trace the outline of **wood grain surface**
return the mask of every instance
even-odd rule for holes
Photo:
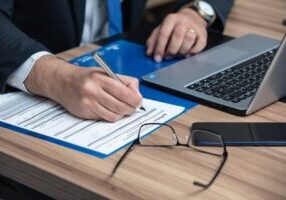
[[[255,33],[266,36],[274,38],[281,39],[286,31],[286,26],[282,25],[283,20],[286,19],[286,0],[234,0],[234,6],[231,13],[230,13],[225,31],[225,34],[234,36],[238,37],[248,33]]]
[[[129,155],[114,177],[110,177],[111,171],[125,149],[106,159],[101,159],[91,156],[38,139],[13,132],[6,129],[0,128],[0,173],[55,198],[72,200],[108,198],[113,199],[220,199],[286,199],[286,147],[228,147],[229,158],[221,174],[216,181],[208,190],[204,191],[193,185],[193,180],[207,181],[213,173],[219,163],[219,159],[181,148],[168,149],[158,148],[148,148],[136,147]],[[258,33],[270,37],[281,38],[286,29],[281,24],[282,19],[286,17],[286,0],[273,0],[269,1],[263,0],[236,0],[235,4],[226,27],[226,33],[234,36],[238,36],[248,33]],[[180,136],[188,135],[190,126],[193,122],[207,121],[268,122],[286,122],[286,104],[277,102],[247,117],[239,117],[200,105],[171,122]],[[92,44],[84,47],[78,48],[59,54],[62,58],[67,60],[97,47]]]

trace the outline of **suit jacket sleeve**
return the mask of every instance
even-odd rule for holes
[[[9,75],[13,73],[20,65],[32,55],[40,51],[48,51],[48,49],[43,45],[35,41],[28,36],[16,27],[13,23],[12,15],[13,15],[14,0],[4,0],[0,2],[0,61],[0,93],[3,93],[5,89]]]
[[[233,4],[234,0],[203,0],[209,3],[215,9],[217,16],[217,18],[214,24],[210,27],[209,28],[215,31],[219,32],[223,32],[227,18]],[[189,2],[191,1],[187,0],[181,0],[179,7],[180,7]]]

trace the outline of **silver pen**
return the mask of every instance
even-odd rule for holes
[[[93,55],[93,57],[95,60],[105,72],[107,75],[116,80],[121,82],[121,83],[125,85],[125,83],[119,79],[119,78],[111,69],[101,57],[96,51]],[[145,111],[147,110],[142,106],[138,109]]]

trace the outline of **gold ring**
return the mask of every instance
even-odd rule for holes
[[[188,31],[192,33],[196,33],[195,34],[197,33],[195,29],[191,28],[188,30]]]

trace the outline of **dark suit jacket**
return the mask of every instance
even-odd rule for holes
[[[48,51],[56,53],[78,46],[80,42],[83,28],[85,8],[85,0],[1,0],[0,3],[0,92],[4,92],[6,83],[9,76],[12,73],[27,59],[33,54],[40,51]],[[140,18],[146,2],[146,0],[125,0],[122,6],[123,10],[124,28],[126,30],[134,27]],[[214,26],[222,32],[225,21],[233,0],[207,0],[217,11],[219,18]],[[180,6],[188,1],[185,0],[178,1]]]

